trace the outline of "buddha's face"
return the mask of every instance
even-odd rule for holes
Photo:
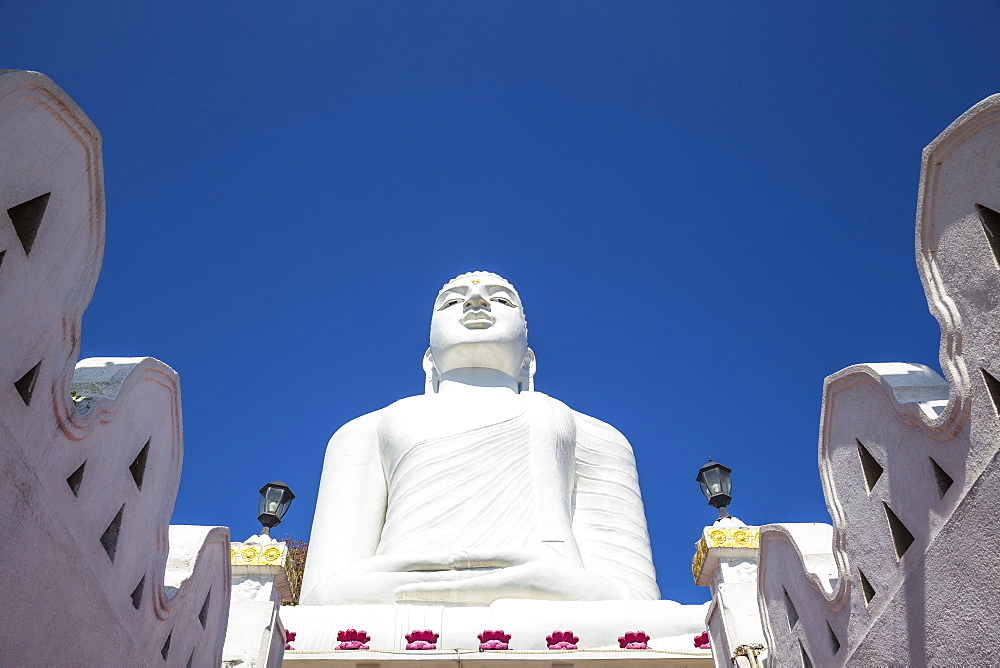
[[[518,295],[511,285],[496,275],[481,273],[458,278],[447,285],[436,298],[431,322],[430,345],[435,365],[440,373],[460,368],[488,368],[502,371],[516,378],[523,363],[527,347],[527,332],[523,309]]]

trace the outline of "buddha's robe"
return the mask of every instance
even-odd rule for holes
[[[379,532],[369,540],[368,552],[355,541],[349,545],[355,559],[373,555],[462,552],[528,548],[557,553],[577,565],[610,578],[617,584],[621,599],[659,599],[632,449],[625,438],[612,426],[574,411],[541,392],[524,392],[516,396],[518,410],[491,420],[487,410],[480,425],[452,434],[443,426],[440,434],[414,440],[398,432],[398,419],[392,419],[394,405],[358,420],[367,420],[382,480],[369,473],[368,480],[383,484],[384,519]],[[303,591],[332,570],[319,564],[327,552],[342,565],[349,565],[336,546],[350,538],[350,508],[343,508],[346,530],[338,538],[335,526],[325,526],[324,511],[318,504]],[[337,466],[336,453],[329,451],[324,473]],[[324,499],[324,480],[321,484],[320,505]]]
[[[405,554],[417,552],[452,552],[498,548],[525,548],[537,543],[539,527],[529,423],[523,411],[516,417],[467,432],[419,442],[402,451],[383,449],[382,458],[387,481],[388,505],[377,554]]]

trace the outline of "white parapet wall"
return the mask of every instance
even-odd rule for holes
[[[0,459],[1,540],[8,547],[0,564],[8,622],[0,626],[0,666],[219,666],[230,598],[229,537],[225,527],[168,527],[179,484],[183,448],[178,374],[152,358],[100,358],[77,363],[82,317],[96,284],[104,246],[104,199],[100,136],[93,124],[63,91],[43,74],[0,70]]]
[[[760,607],[774,666],[900,665],[995,665],[1000,655],[996,608],[1000,593],[992,544],[1000,531],[1000,255],[1000,95],[995,95],[972,107],[925,149],[919,190],[916,235],[916,259],[930,309],[941,327],[940,363],[946,379],[918,364],[869,364],[850,367],[826,378],[819,444],[819,467],[832,525],[772,525],[761,528]]]

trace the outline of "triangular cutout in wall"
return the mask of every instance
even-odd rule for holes
[[[862,469],[866,482],[867,490],[870,494],[875,485],[883,474],[884,469],[859,439],[855,439],[858,448]]]
[[[993,257],[998,268],[1000,268],[1000,213],[990,208],[977,203],[975,206],[979,215],[986,238],[991,248]]]
[[[884,501],[883,504],[892,536],[897,557],[897,559],[901,559],[914,541],[914,537],[898,517]]]
[[[1000,382],[994,376],[984,369],[981,368],[980,370],[992,401],[995,413],[1000,417]]]
[[[112,562],[114,563],[123,515],[124,504],[101,536],[100,541]]]
[[[78,496],[80,487],[81,486],[86,462],[83,462],[66,480],[66,481],[74,496]]]
[[[26,255],[30,254],[46,209],[51,193],[46,193],[6,210]]]
[[[866,604],[871,602],[875,595],[875,590],[868,579],[863,572],[859,569],[859,574],[863,593],[866,600]]]
[[[15,388],[26,406],[30,404],[41,363],[40,361],[20,378],[14,382]]]
[[[930,460],[937,484],[940,498],[943,498],[954,482],[953,478],[947,474],[933,458],[929,458]]]
[[[141,490],[143,482],[144,473],[146,465],[150,443],[148,439],[146,443],[135,458],[129,469],[137,488]]]

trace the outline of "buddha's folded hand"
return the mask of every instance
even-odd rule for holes
[[[493,559],[488,566],[485,562],[477,562],[474,567],[468,558],[468,553],[463,552],[458,554],[440,553],[423,553],[403,555],[379,555],[363,559],[342,570],[320,583],[317,588],[331,604],[365,604],[378,603],[391,604],[397,602],[396,590],[407,585],[435,583],[479,576],[504,566],[511,565],[509,561]]]
[[[455,578],[434,578],[402,584],[393,591],[397,602],[435,602],[474,605],[487,605],[498,599],[511,598],[557,600],[608,600],[622,598],[618,584],[611,579],[585,569],[560,556],[532,550],[503,550],[490,552],[463,552],[450,555],[443,563],[451,563],[455,573],[462,575]]]

